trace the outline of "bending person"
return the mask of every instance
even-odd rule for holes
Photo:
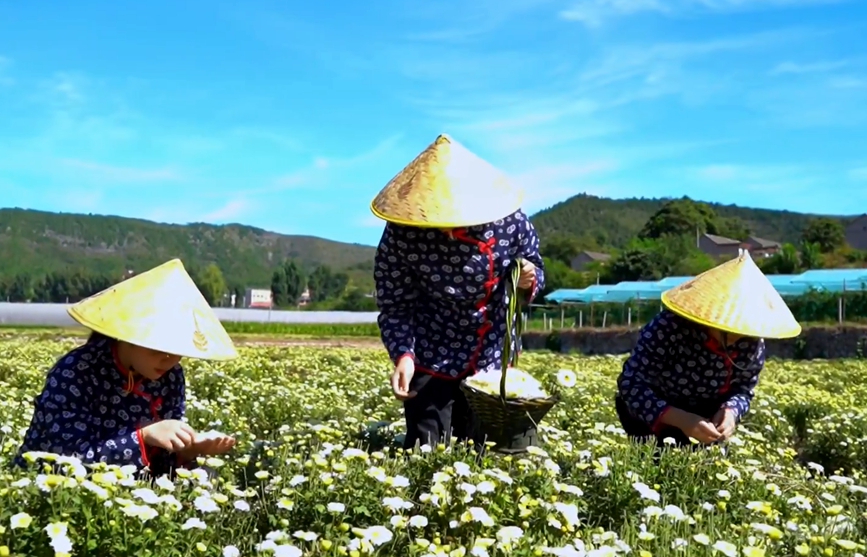
[[[663,294],[662,303],[666,308],[641,330],[640,336],[617,381],[616,409],[623,428],[630,437],[642,439],[655,438],[660,443],[669,436],[679,445],[688,445],[690,436],[705,445],[730,438],[748,411],[765,362],[765,338],[791,338],[799,335],[802,329],[780,295],[755,264],[749,254],[744,253],[737,258],[722,264]]]
[[[83,462],[133,466],[154,476],[169,474],[200,456],[226,453],[234,447],[235,439],[222,434],[200,435],[185,422],[186,389],[181,357],[226,361],[238,357],[233,343],[179,260],[173,260],[124,281],[76,304],[68,310],[72,318],[92,331],[89,340],[61,357],[48,372],[43,392],[36,397],[33,418],[14,463],[24,467],[31,459],[29,453],[47,453],[78,458]]]
[[[464,377],[501,365],[506,326],[506,275],[519,259],[523,261],[519,284],[530,301],[544,288],[544,272],[536,231],[520,207],[523,195],[501,172],[443,134],[381,190],[370,206],[375,215],[387,222],[375,258],[376,301],[380,310],[379,323],[382,340],[395,366],[391,379],[394,396],[403,401],[407,425],[406,448],[448,440],[453,434],[456,439],[481,441],[475,437],[473,415],[459,386]]]

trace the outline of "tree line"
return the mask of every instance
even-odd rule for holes
[[[541,253],[546,264],[546,294],[562,288],[584,288],[592,284],[614,284],[626,281],[655,281],[670,276],[694,276],[711,268],[721,262],[697,248],[697,236],[706,233],[744,241],[752,234],[749,227],[737,217],[720,217],[709,205],[688,199],[679,199],[665,204],[646,221],[639,233],[623,249],[614,251],[608,261],[589,264],[586,271],[574,271],[571,266],[572,259],[585,249],[574,236],[563,234],[551,234],[542,237]],[[787,243],[782,245],[779,253],[756,261],[766,274],[797,274],[812,269],[849,267],[867,264],[867,253],[846,246],[844,226],[838,220],[820,217],[809,220],[803,230],[798,244]]]
[[[275,308],[288,308],[297,307],[305,290],[310,290],[309,308],[349,311],[368,311],[376,308],[372,298],[352,285],[348,273],[337,272],[325,265],[319,265],[309,272],[296,262],[289,259],[274,271],[270,288]],[[108,288],[135,273],[135,269],[121,274],[103,274],[83,269],[70,269],[43,274],[35,273],[17,273],[9,275],[0,275],[0,301],[44,303],[74,303]],[[239,285],[228,286],[219,265],[212,263],[202,267],[190,266],[188,272],[201,293],[211,306],[234,307],[243,307],[246,288]]]

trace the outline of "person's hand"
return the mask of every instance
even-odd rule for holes
[[[197,435],[192,448],[202,455],[213,455],[224,454],[230,451],[236,444],[235,438],[219,432],[213,431]]]
[[[179,420],[163,420],[151,424],[141,429],[140,433],[145,444],[148,446],[160,448],[172,452],[179,452],[188,448],[193,444],[196,433],[189,425]]]
[[[531,288],[536,277],[536,267],[531,261],[524,260],[522,263],[521,271],[518,284],[518,287],[522,289],[527,289]]]
[[[683,424],[680,428],[686,435],[697,440],[702,443],[709,444],[717,441],[721,439],[721,435],[713,423],[698,415],[690,413],[686,413],[686,418],[684,419]]]
[[[212,456],[224,454],[235,448],[236,440],[232,437],[222,433],[214,431],[204,433],[197,433],[194,438],[193,443],[190,447],[180,452],[182,460],[189,461],[201,456]]]
[[[737,425],[736,413],[733,409],[725,407],[721,407],[715,415],[713,419],[713,423],[723,440],[728,439],[733,434],[736,429]]]
[[[415,368],[414,365],[414,359],[411,357],[402,357],[396,365],[391,377],[391,384],[395,397],[400,400],[406,400],[415,397],[417,393],[409,391],[411,381],[414,375]]]

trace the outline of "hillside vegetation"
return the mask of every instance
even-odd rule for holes
[[[532,216],[532,221],[541,235],[562,234],[577,238],[589,249],[623,248],[637,236],[651,216],[658,212],[671,199],[607,199],[582,194],[568,199]],[[805,228],[810,220],[819,216],[799,213],[709,203],[708,205],[719,217],[738,220],[747,228],[747,232],[759,237],[784,243],[798,243]],[[848,217],[836,217],[843,222]]]
[[[311,268],[322,265],[341,270],[372,266],[374,247],[332,241],[316,237],[283,235],[248,226],[234,224],[222,226],[199,223],[176,225],[113,216],[66,214],[17,209],[0,209],[0,275],[10,276],[23,273],[38,275],[64,271],[71,268],[95,274],[119,277],[128,269],[141,271],[178,256],[190,267],[204,267],[214,262],[223,273],[230,287],[269,286],[275,268],[288,259],[297,260],[301,265]]]
[[[306,285],[319,286],[313,300],[318,306],[327,302],[322,296],[326,291],[329,298],[351,290],[355,299],[372,290],[372,263],[375,250],[372,246],[337,242],[309,236],[283,235],[239,224],[217,226],[203,223],[177,225],[113,216],[54,213],[19,209],[0,209],[0,290],[4,298],[39,301],[72,300],[117,281],[128,270],[140,272],[174,257],[181,258],[209,299],[220,300],[226,291],[242,297],[244,287],[271,288],[279,305],[292,306]],[[543,254],[552,263],[550,287],[573,285],[590,279],[567,272],[569,258],[582,248],[610,252],[618,257],[609,268],[610,280],[646,279],[669,271],[696,272],[714,263],[706,257],[687,249],[694,230],[743,239],[749,234],[794,245],[800,244],[814,216],[788,212],[670,200],[638,199],[615,200],[579,195],[531,216],[543,240]],[[637,238],[654,242],[662,237],[677,236],[685,247],[673,249],[669,239],[660,244],[665,252],[634,244]],[[845,218],[834,217],[822,220],[838,230]]]

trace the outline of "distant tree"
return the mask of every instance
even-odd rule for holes
[[[717,263],[714,259],[705,253],[694,248],[682,257],[675,260],[669,269],[667,276],[694,276],[702,273],[714,267]]]
[[[26,302],[34,300],[36,294],[35,291],[36,282],[33,276],[27,273],[19,273],[14,276],[7,286],[7,296],[11,301]]]
[[[743,221],[735,217],[720,217],[710,205],[685,198],[666,203],[648,219],[639,234],[640,239],[659,239],[667,237],[675,237],[688,236],[694,239],[697,233],[707,233],[742,240],[749,236],[750,230]]]
[[[838,220],[825,217],[822,217],[810,220],[802,233],[802,243],[816,244],[822,253],[830,253],[844,246],[845,242],[845,231],[842,223]]]
[[[695,237],[696,231],[707,232],[709,224],[717,218],[713,210],[705,204],[695,202],[690,199],[686,198],[666,203],[648,219],[639,234],[640,239],[658,239],[668,236],[678,236],[691,235]]]
[[[306,281],[303,271],[295,261],[291,260],[287,260],[281,267],[274,271],[271,284],[272,298],[274,305],[283,307],[296,306],[305,287]]]
[[[214,263],[209,263],[201,272],[197,274],[196,281],[198,287],[203,296],[209,304],[213,306],[222,303],[223,298],[227,291],[226,283],[223,275],[219,267]]]
[[[611,260],[606,268],[606,272],[604,276],[605,283],[612,284],[627,281],[651,281],[663,278],[660,274],[656,255],[650,248],[632,247],[624,250]]]
[[[288,305],[289,296],[288,295],[286,273],[284,267],[281,266],[274,271],[272,275],[271,285],[272,299],[273,306],[284,307]]]
[[[349,276],[345,273],[334,273],[328,266],[320,265],[310,274],[307,282],[307,286],[310,291],[312,302],[321,302],[328,299],[339,298],[345,291],[349,282]]]
[[[349,288],[340,300],[334,307],[334,311],[376,311],[377,309],[375,301],[373,297],[367,296],[362,290],[355,288]]]
[[[821,255],[821,250],[817,244],[805,242],[802,246],[801,251],[801,256],[800,258],[801,266],[804,270],[819,269],[823,267],[823,263]]]
[[[750,230],[746,224],[738,218],[734,217],[718,217],[708,225],[708,233],[739,240],[746,240],[751,234]]]
[[[543,260],[545,264],[545,277],[546,287],[543,296],[560,289],[578,289],[583,288],[591,284],[588,274],[574,271],[571,267],[560,260],[545,257]]]
[[[624,281],[644,281],[659,280],[668,276],[692,276],[708,270],[716,264],[714,260],[696,248],[691,237],[687,235],[669,236],[655,240],[635,240],[606,265],[604,276],[607,283],[614,283]]]
[[[242,308],[244,305],[245,293],[245,289],[240,286],[236,286],[231,289],[231,294],[235,296],[234,307],[238,308]]]
[[[297,305],[301,295],[305,287],[306,282],[302,268],[294,261],[290,260],[284,264],[284,269],[286,280],[287,301],[292,305]]]
[[[801,262],[798,252],[794,245],[787,243],[782,246],[779,253],[760,261],[760,267],[765,274],[797,274],[800,268]]]
[[[579,240],[575,237],[564,234],[553,234],[542,238],[540,249],[541,255],[553,261],[557,261],[569,266],[574,258],[583,250],[582,246]]]

